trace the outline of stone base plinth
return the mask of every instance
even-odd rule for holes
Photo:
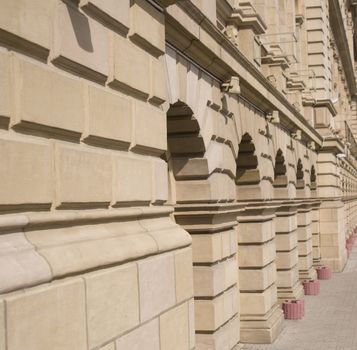
[[[299,281],[291,288],[282,288],[278,287],[277,292],[278,297],[278,301],[280,304],[285,301],[283,300],[289,299],[293,299],[295,300],[303,298],[304,292],[303,287],[300,281]]]
[[[317,274],[315,269],[316,268],[312,267],[307,270],[300,270],[299,272],[299,276],[300,280],[310,280],[315,279],[317,278]]]
[[[346,252],[339,258],[322,258],[321,260],[321,264],[328,267],[332,269],[333,272],[339,272],[343,271],[347,261],[347,252]]]
[[[282,330],[283,322],[284,318],[283,311],[277,303],[267,314],[263,315],[256,316],[248,315],[241,315],[241,343],[253,343],[260,344],[273,343]]]

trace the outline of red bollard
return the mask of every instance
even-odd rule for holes
[[[316,268],[317,274],[319,280],[327,280],[331,278],[332,276],[332,271],[329,267],[321,266]]]
[[[320,282],[317,280],[307,280],[303,282],[303,283],[305,295],[318,295],[320,292]]]
[[[304,308],[303,310],[304,303],[300,300],[285,300],[282,306],[284,314],[284,318],[287,319],[295,320],[300,319],[303,317],[304,313]]]

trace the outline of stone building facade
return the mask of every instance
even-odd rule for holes
[[[244,342],[273,343],[283,326],[282,300],[303,298],[302,280],[316,278],[315,266],[326,265],[339,273],[348,259],[345,244],[357,223],[356,193],[357,125],[354,30],[357,3],[353,0],[77,0],[0,0],[0,350],[226,350],[239,349]]]

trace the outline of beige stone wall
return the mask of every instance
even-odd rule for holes
[[[1,348],[12,350],[23,348],[34,349],[190,349],[195,348],[191,237],[172,219],[172,208],[161,205],[168,200],[168,165],[161,157],[167,149],[166,113],[163,107],[167,94],[163,56],[165,49],[164,15],[146,1],[101,2],[93,0],[76,2],[46,1],[39,0],[34,3],[1,1],[0,22],[1,127],[0,134],[1,173],[0,198],[0,238]]]
[[[186,248],[155,257],[151,257],[122,265],[59,280],[55,282],[17,292],[2,295],[3,307],[2,314],[6,323],[6,331],[3,327],[1,332],[6,332],[7,349],[19,349],[23,348],[34,349],[62,349],[66,348],[81,349],[94,349],[110,347],[116,344],[116,348],[131,349],[139,349],[145,347],[155,349],[190,349],[194,347],[193,302],[191,298],[192,292],[191,248]]]
[[[340,272],[347,259],[345,240],[353,233],[357,223],[356,199],[357,181],[354,137],[356,108],[350,75],[352,51],[351,9],[339,6],[342,22],[330,15],[334,0],[271,1],[195,0],[189,1],[107,0],[37,0],[33,2],[0,0],[0,178],[0,349],[67,349],[238,350],[243,342],[272,343],[282,330],[283,316],[280,305],[283,300],[303,298],[302,279],[316,279],[315,267],[324,264]],[[348,56],[337,39],[342,26],[347,32]]]

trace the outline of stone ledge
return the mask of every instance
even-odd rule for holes
[[[25,287],[30,287],[69,275],[76,275],[82,272],[119,264],[144,257],[191,245],[191,237],[170,218],[172,208],[168,207],[138,207],[127,209],[95,210],[87,211],[70,211],[63,213],[36,213],[5,215],[0,218],[0,253],[3,261],[0,266],[0,293],[10,292]]]

